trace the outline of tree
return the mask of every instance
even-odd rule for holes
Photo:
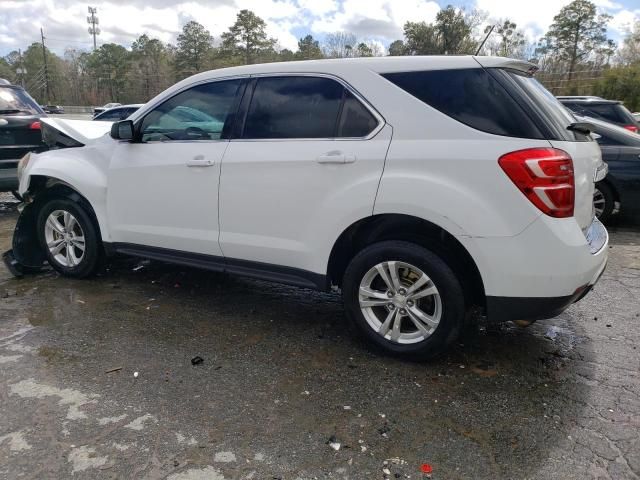
[[[632,65],[615,67],[610,69],[605,72],[603,78],[597,82],[593,93],[602,97],[616,99],[624,101],[626,107],[634,111],[640,110],[640,61]]]
[[[523,58],[527,58],[527,42],[523,31],[517,28],[517,24],[508,19],[498,21],[494,28],[492,35],[488,39],[484,50],[489,52],[490,54],[504,57]],[[486,36],[490,32],[491,26],[487,26],[484,32]]]
[[[447,54],[471,53],[470,51],[476,42],[470,37],[474,26],[472,21],[473,17],[468,15],[463,11],[450,5],[439,11],[436,16],[435,29],[437,33],[440,53]]]
[[[189,21],[183,28],[182,32],[177,39],[177,46],[175,52],[174,64],[179,77],[183,77],[189,75],[200,72],[207,67],[213,48],[212,46],[213,38],[205,27],[199,23],[194,21]]]
[[[132,70],[138,74],[133,77],[136,84],[135,89],[139,96],[147,100],[167,87],[170,81],[169,66],[169,59],[165,45],[159,39],[151,38],[148,35],[144,34],[133,42],[131,49]]]
[[[276,43],[275,39],[267,37],[265,21],[249,10],[243,9],[237,15],[236,21],[229,29],[229,31],[222,34],[222,50],[232,57],[241,57],[246,65],[255,62],[260,56],[272,54]]]
[[[0,58],[0,78],[8,80],[12,82],[15,81],[14,78],[16,75],[9,62],[4,58]]]
[[[326,36],[323,48],[326,57],[331,58],[345,58],[352,57],[354,49],[358,42],[357,37],[353,34],[345,32],[335,32]]]
[[[407,55],[407,47],[402,40],[395,40],[389,45],[388,52],[389,56],[400,56]]]
[[[108,91],[108,101],[119,101],[124,93],[129,69],[129,53],[123,46],[112,43],[108,43],[101,46],[89,55],[87,66],[90,72],[95,79],[99,89]]]
[[[630,65],[633,64],[640,63],[640,21],[637,21],[625,37],[619,52],[619,58],[622,63]]]
[[[298,41],[298,50],[296,53],[296,58],[302,60],[319,59],[324,57],[323,53],[319,45],[319,42],[314,39],[312,35],[308,35]]]
[[[423,22],[407,22],[404,27],[405,42],[406,54],[411,55],[435,55],[441,53],[441,50],[438,39],[438,33],[434,25]]]
[[[568,83],[572,79],[576,66],[593,54],[607,54],[614,46],[613,42],[607,39],[606,33],[607,23],[612,17],[606,14],[597,14],[595,4],[588,0],[574,0],[569,4],[562,8],[559,13],[555,16],[552,24],[540,43],[539,52],[543,54],[550,54],[568,65]]]

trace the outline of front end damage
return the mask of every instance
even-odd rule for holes
[[[37,181],[31,180],[28,191],[20,193],[24,201],[18,208],[20,212],[14,232],[12,243],[12,249],[3,253],[2,258],[7,268],[14,276],[21,277],[27,274],[40,272],[47,266],[47,259],[44,248],[40,243],[37,231],[37,222],[40,200],[55,189],[64,190],[71,199],[79,201],[81,197],[76,193],[69,192],[63,182],[58,182],[54,179],[46,180],[40,177]],[[110,130],[110,122],[99,122],[64,120],[60,119],[42,118],[42,130],[43,142],[52,150],[81,147],[102,136]],[[19,168],[19,177],[23,174],[24,168]],[[37,156],[31,154],[32,158],[37,160]]]
[[[46,264],[46,256],[42,247],[39,242],[36,229],[37,219],[37,210],[32,202],[28,204],[21,204],[21,212],[15,228],[12,243],[12,249],[3,253],[2,257],[4,262],[8,269],[14,276],[21,277],[26,274],[40,272]]]

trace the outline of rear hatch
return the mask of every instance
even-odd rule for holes
[[[492,74],[527,112],[553,148],[562,150],[570,156],[573,164],[575,187],[574,217],[582,230],[584,231],[592,224],[594,217],[593,198],[595,173],[602,164],[601,151],[596,141],[589,135],[572,129],[571,125],[578,122],[572,113],[565,107],[533,77],[535,66],[525,63],[519,64],[515,61],[503,66],[486,65]],[[481,56],[478,60],[483,65]]]

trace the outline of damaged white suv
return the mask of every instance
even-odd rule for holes
[[[85,277],[94,273],[108,256],[119,253],[319,289],[341,288],[347,315],[369,342],[391,353],[425,358],[445,349],[460,333],[467,310],[480,306],[490,321],[533,320],[555,316],[587,293],[606,267],[608,234],[593,215],[593,184],[607,173],[597,143],[590,137],[588,124],[578,122],[533,77],[534,65],[506,58],[470,57],[398,57],[278,63],[221,69],[190,77],[157,96],[126,120],[111,124],[44,119],[44,137],[53,150],[26,156],[20,163],[20,190],[26,202],[14,236],[13,251],[5,253],[5,262],[16,274],[39,268],[46,262],[65,276]]]

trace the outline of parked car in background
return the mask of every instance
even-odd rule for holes
[[[608,257],[608,234],[593,214],[594,181],[607,172],[597,144],[589,133],[532,75],[536,66],[524,61],[494,57],[450,56],[408,56],[250,65],[203,72],[174,85],[125,120],[106,125],[49,118],[45,122],[77,140],[76,148],[61,148],[22,159],[20,191],[28,202],[18,221],[12,251],[3,255],[9,267],[39,265],[45,260],[63,275],[79,278],[95,273],[105,255],[120,253],[324,290],[340,288],[348,318],[371,344],[392,354],[424,358],[436,355],[457,339],[469,311],[478,305],[492,322],[514,320],[530,321],[553,317],[586,295],[602,274]],[[107,132],[93,140],[88,130]]]
[[[18,190],[17,166],[20,159],[28,152],[40,152],[48,147],[42,142],[40,118],[46,115],[37,103],[21,86],[13,85],[3,80],[0,84],[0,191],[14,191]]]
[[[594,192],[594,205],[596,214],[603,222],[607,222],[616,210],[616,204],[619,204],[620,215],[634,220],[640,224],[640,135],[632,133],[625,129],[601,120],[585,117],[576,117],[581,121],[590,123],[594,128],[594,136],[601,148],[603,160],[608,164],[608,173],[605,179],[597,183]]]
[[[559,101],[576,115],[585,116],[598,119],[615,124],[635,133],[639,133],[640,129],[640,124],[634,116],[620,101],[608,100],[595,96],[557,96]]]
[[[95,121],[114,121],[123,120],[129,117],[133,113],[145,104],[130,104],[116,107],[106,110],[94,116],[93,119]]]
[[[45,113],[52,114],[64,114],[65,112],[63,107],[62,106],[54,105],[46,105],[41,107],[43,109]]]
[[[636,120],[636,121],[640,123],[640,112],[634,112],[633,115]]]
[[[122,105],[121,103],[113,102],[112,103],[108,103],[104,105],[101,107],[95,107],[93,111],[93,113],[94,117],[100,113],[104,112],[106,110]]]

